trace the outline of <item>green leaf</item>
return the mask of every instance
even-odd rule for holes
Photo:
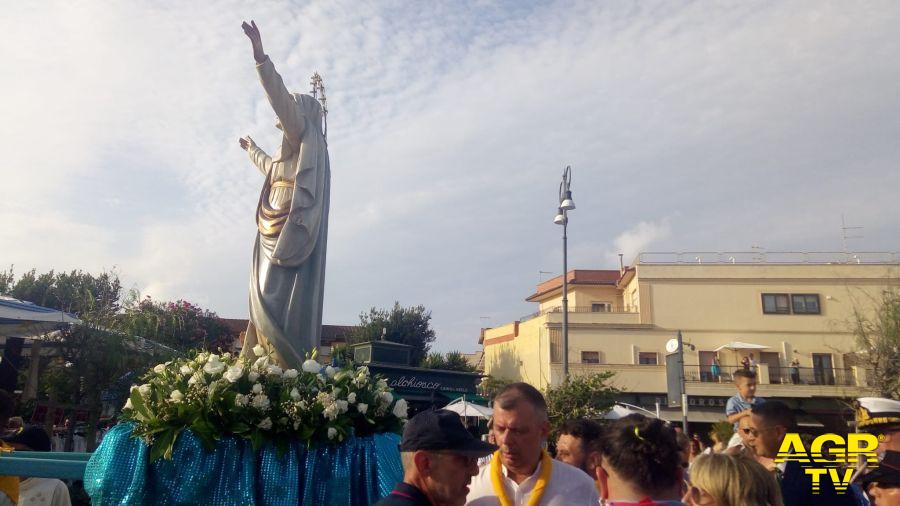
[[[173,449],[177,438],[182,429],[180,428],[170,428],[161,433],[161,435],[155,439],[150,451],[149,458],[151,463],[162,457],[168,460],[172,458]]]

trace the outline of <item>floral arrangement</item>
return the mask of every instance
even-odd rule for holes
[[[256,450],[268,441],[285,451],[293,440],[305,441],[310,446],[341,442],[352,433],[360,437],[381,432],[400,432],[407,419],[407,401],[394,397],[384,378],[370,376],[367,366],[324,367],[315,360],[315,353],[303,363],[300,371],[293,369],[283,370],[261,345],[253,349],[256,357],[249,360],[227,353],[218,354],[205,352],[157,365],[142,377],[143,384],[132,387],[121,418],[136,424],[132,435],[143,438],[151,447],[150,459],[171,458],[176,439],[183,429],[189,429],[211,450],[219,438],[230,435],[249,439]]]

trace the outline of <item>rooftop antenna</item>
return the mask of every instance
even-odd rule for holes
[[[555,274],[551,271],[547,271],[539,270],[539,283],[543,281],[543,275],[546,274]]]
[[[864,237],[861,235],[848,235],[848,231],[861,230],[864,228],[861,226],[854,226],[850,227],[846,226],[844,214],[842,213],[841,217],[842,225],[841,229],[842,231],[842,243],[843,253],[848,253],[847,244],[847,239],[861,239]],[[852,234],[856,232],[850,232]]]
[[[481,324],[482,328],[489,328],[487,327],[486,327],[485,323],[489,323],[491,319],[491,317],[487,316],[482,316],[478,318],[480,319],[482,323]]]

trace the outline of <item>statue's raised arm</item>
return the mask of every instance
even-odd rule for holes
[[[260,348],[272,350],[283,367],[298,368],[307,354],[317,349],[320,342],[330,186],[330,170],[328,153],[323,131],[324,110],[317,98],[306,94],[290,93],[263,49],[259,28],[251,21],[242,23],[242,29],[251,42],[257,71],[266,96],[278,119],[277,127],[282,130],[281,145],[272,157],[267,156],[249,137],[240,140],[241,147],[247,150],[253,162],[266,177],[259,199],[256,219],[258,231],[250,277],[250,318],[242,352],[244,356],[253,357]]]

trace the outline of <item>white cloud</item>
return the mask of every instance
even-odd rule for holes
[[[615,252],[608,252],[606,256],[608,265],[617,265],[619,259],[618,255],[623,254],[623,260],[626,265],[631,265],[638,254],[648,251],[651,246],[669,238],[671,234],[671,228],[668,217],[661,220],[648,222],[642,221],[618,235],[613,242]]]
[[[126,281],[155,296],[194,299],[227,316],[244,317],[254,209],[261,181],[236,140],[249,132],[262,147],[273,150],[280,139],[256,78],[249,45],[240,28],[241,19],[253,17],[261,28],[266,48],[291,90],[306,91],[308,76],[317,69],[325,78],[330,104],[329,128],[333,178],[325,318],[328,323],[352,323],[360,310],[397,301],[431,307],[442,348],[474,349],[480,316],[491,314],[495,324],[534,310],[522,300],[533,290],[538,270],[560,269],[559,228],[552,224],[559,173],[573,164],[576,209],[569,226],[571,267],[617,267],[617,253],[653,248],[718,250],[743,249],[758,242],[773,249],[833,249],[839,242],[839,214],[865,227],[864,249],[897,249],[899,129],[900,36],[893,23],[900,11],[897,3],[797,2],[758,4],[564,2],[531,5],[521,2],[430,4],[395,2],[266,2],[248,11],[244,3],[75,3],[13,3],[3,12],[8,43],[0,46],[11,77],[0,81],[0,138],[7,142],[0,177],[5,191],[0,207],[0,262],[21,267],[118,267]]]

